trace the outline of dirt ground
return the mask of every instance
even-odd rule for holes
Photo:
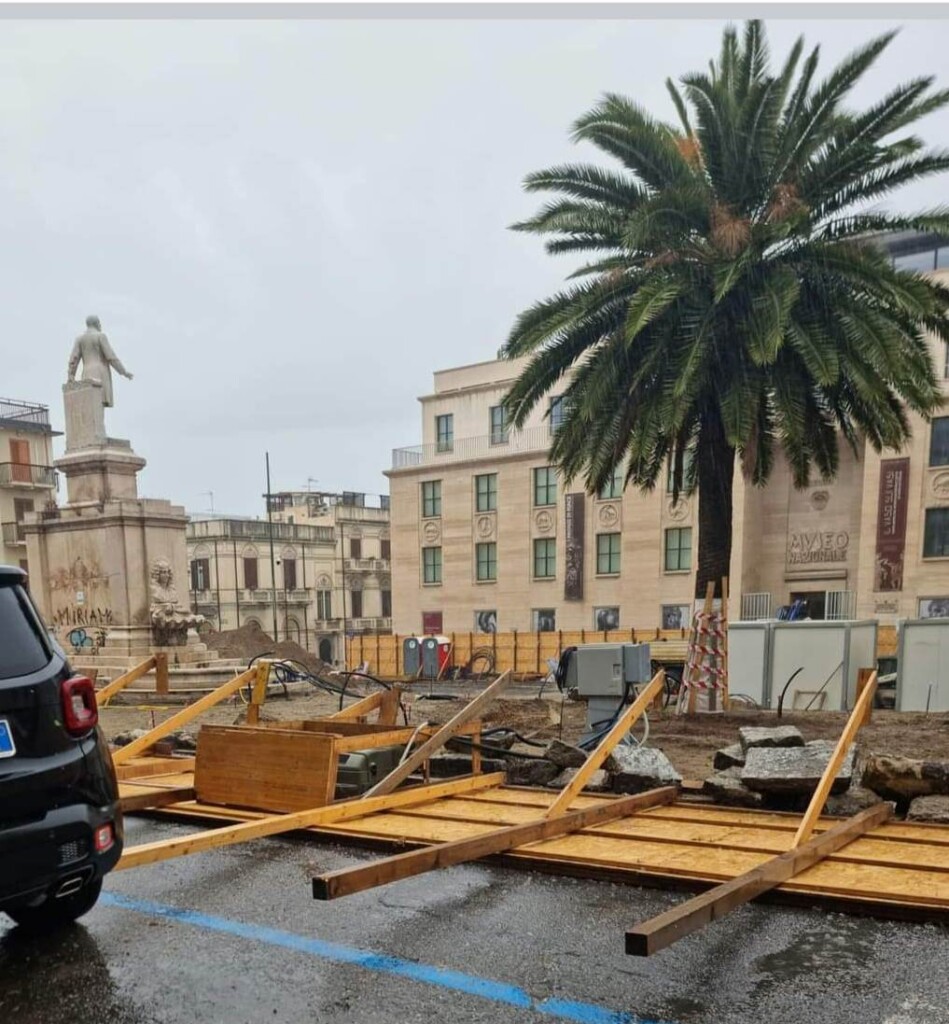
[[[789,724],[798,726],[806,739],[836,739],[847,717],[840,712],[785,713],[779,721],[773,711],[733,710],[726,714],[685,717],[666,711],[649,713],[650,745],[661,748],[685,779],[702,779],[711,773],[715,750],[736,742],[740,726]],[[482,717],[486,729],[505,725],[529,739],[543,740],[561,736],[565,741],[576,741],[585,728],[585,704],[562,700],[559,694],[548,694],[537,700],[535,690],[528,687],[513,697],[496,700]],[[871,723],[861,732],[861,750],[868,752],[949,761],[949,714],[900,713],[875,709]],[[339,698],[298,684],[291,687],[291,700],[272,692],[263,710],[264,719],[277,720],[323,717],[339,708]],[[181,708],[115,705],[101,710],[102,726],[108,737],[133,728],[150,728]],[[462,687],[457,700],[427,700],[428,685],[406,695],[405,706],[410,724],[448,721],[478,689]],[[198,721],[210,724],[232,724],[243,719],[244,703],[238,698],[210,710]],[[537,754],[538,749],[525,746],[519,749]]]

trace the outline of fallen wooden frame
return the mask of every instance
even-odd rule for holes
[[[96,696],[98,707],[103,708],[107,706],[112,697],[154,670],[156,678],[155,694],[166,695],[169,690],[168,661],[167,652],[158,652],[149,657],[105,686],[96,691]]]
[[[346,721],[364,721],[367,715],[374,710],[378,711],[377,724],[396,725],[398,717],[398,713],[401,702],[402,688],[394,684],[390,689],[377,691],[351,705],[340,710],[328,716],[328,719]]]
[[[636,926],[626,932],[626,952],[631,955],[648,956],[724,916],[732,910],[760,896],[815,864],[886,821],[893,812],[889,804],[878,805],[841,822],[815,838],[811,838],[837,774],[858,731],[868,719],[877,685],[877,674],[873,672],[858,698],[798,827],[790,850],[666,912]]]

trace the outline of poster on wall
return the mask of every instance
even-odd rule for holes
[[[496,610],[479,610],[474,612],[475,622],[475,631],[481,633],[497,633],[497,614]]]
[[[442,633],[442,627],[443,623],[442,612],[422,612],[422,630],[424,635],[437,635]]]
[[[565,560],[564,594],[565,600],[583,600],[584,554],[585,496],[582,492],[565,495]]]
[[[919,600],[918,605],[918,617],[921,619],[938,618],[949,618],[949,597],[925,598]]]
[[[691,623],[690,608],[689,604],[673,604],[669,605],[662,605],[661,612],[662,630],[673,630],[689,628]]]
[[[619,607],[599,607],[594,610],[594,626],[597,631],[614,631],[619,629]]]
[[[883,460],[881,464],[874,575],[874,592],[902,591],[908,499],[909,458]]]

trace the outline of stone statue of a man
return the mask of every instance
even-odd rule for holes
[[[86,321],[86,331],[75,340],[68,367],[68,382],[75,380],[78,364],[82,362],[82,380],[94,380],[101,383],[103,404],[106,408],[113,406],[112,368],[129,380],[133,379],[133,375],[127,371],[112,349],[106,335],[102,332],[100,320],[97,316],[87,316]]]

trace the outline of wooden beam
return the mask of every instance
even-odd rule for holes
[[[135,781],[146,777],[193,772],[195,765],[195,756],[186,757],[171,757],[139,758],[125,764],[115,765],[116,775],[119,781]],[[113,762],[115,756],[113,752]]]
[[[564,787],[546,813],[546,818],[553,818],[566,812],[574,799],[580,794],[594,772],[599,769],[620,741],[629,731],[664,686],[664,670],[660,669],[647,686],[617,720],[577,772],[573,779]]]
[[[163,807],[173,804],[195,800],[197,791],[192,787],[178,787],[170,789],[161,789],[156,787],[150,792],[145,792],[127,796],[120,798],[120,809],[123,814],[133,813],[139,811]]]
[[[605,823],[641,810],[673,802],[678,792],[675,787],[666,787],[627,797],[605,801],[599,804],[553,818],[544,818],[518,825],[502,827],[479,836],[443,843],[404,853],[373,862],[314,876],[312,880],[314,899],[330,900],[430,871],[504,852],[523,845],[553,838],[588,827]]]
[[[808,841],[820,816],[842,763],[859,730],[868,719],[877,685],[877,673],[873,672],[856,701],[853,709],[806,810],[792,844],[796,847]]]
[[[441,797],[458,795],[496,787],[504,783],[504,772],[478,776],[468,776],[437,784],[410,788],[397,793],[374,798],[364,796],[305,811],[265,817],[253,821],[127,848],[116,866],[116,870],[126,869],[290,831],[362,818],[376,812],[428,803]]]
[[[377,720],[377,724],[396,725],[401,704],[402,688],[394,684],[389,690],[385,691],[380,702]]]
[[[391,690],[380,690],[369,695],[353,704],[326,717],[330,719],[345,721],[351,721],[364,718],[374,710],[378,710],[380,715],[379,724],[394,724],[396,719],[393,715],[391,722],[383,722],[381,718],[386,700],[394,691],[398,691],[396,698],[396,711],[398,706],[398,698],[401,694],[401,689],[393,686]]]
[[[724,916],[732,910],[767,892],[844,847],[855,839],[871,831],[892,815],[892,805],[882,802],[836,825],[800,846],[769,860],[755,868],[629,930],[626,934],[626,954],[648,956]]]
[[[151,730],[144,736],[122,747],[112,754],[115,765],[123,764],[152,746],[159,740],[187,724],[211,707],[219,703],[253,680],[257,672],[256,666],[233,678],[202,698],[171,717]]]
[[[380,796],[391,792],[408,777],[435,752],[443,747],[447,741],[494,699],[494,698],[510,681],[512,673],[508,669],[444,725],[401,764],[366,793],[367,797]]]
[[[156,656],[152,655],[96,692],[97,703],[100,708],[105,707],[110,699],[116,694],[154,669],[156,665]]]
[[[169,674],[168,655],[165,651],[154,654],[155,662],[155,677],[156,681],[155,692],[160,695],[167,695],[169,691]]]
[[[260,708],[265,701],[270,674],[271,664],[267,659],[256,662],[254,681],[252,687],[250,701],[248,705],[246,721],[248,725],[255,725],[259,724]]]

